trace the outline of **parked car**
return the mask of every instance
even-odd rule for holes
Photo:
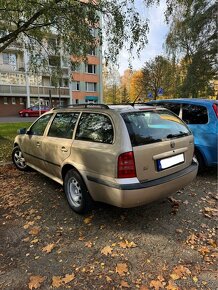
[[[26,170],[31,167],[52,179],[63,185],[68,202],[72,209],[78,213],[86,213],[92,206],[94,200],[126,208],[145,204],[168,195],[189,184],[196,177],[198,165],[193,159],[194,148],[193,135],[184,122],[167,109],[157,109],[151,106],[142,110],[128,106],[108,106],[100,105],[81,105],[66,109],[54,109],[40,117],[27,129],[21,129],[19,135],[15,137],[12,159],[17,168],[21,170]]]
[[[217,166],[218,162],[218,152],[217,148],[218,140],[218,101],[214,100],[200,99],[168,99],[162,100],[151,101],[146,104],[162,106],[170,110],[179,116],[188,126],[191,130],[194,136],[195,150],[195,154],[197,159],[199,163],[199,171],[203,171],[205,168],[205,166]]]
[[[38,104],[37,106],[33,106],[26,109],[23,109],[19,111],[20,118],[21,117],[37,117],[46,112],[50,110],[51,109],[47,106],[40,106],[40,108],[39,108]]]

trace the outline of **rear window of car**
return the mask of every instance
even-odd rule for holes
[[[208,123],[208,116],[207,109],[205,106],[189,104],[183,104],[182,117],[185,123],[190,124],[204,124]]]
[[[122,114],[124,120],[128,130],[132,146],[137,146],[149,144],[157,142],[165,141],[171,139],[178,138],[190,135],[191,133],[187,126],[183,122],[183,121],[174,114],[166,110],[154,110],[156,111],[130,112]]]
[[[75,139],[78,140],[88,141],[95,142],[103,143],[112,144],[114,136],[113,126],[109,117],[105,115],[96,113],[83,113],[79,121]]]

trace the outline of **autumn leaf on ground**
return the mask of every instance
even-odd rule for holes
[[[138,246],[133,242],[128,242],[128,240],[124,240],[126,241],[123,241],[119,243],[117,244],[119,244],[121,248],[134,248]]]
[[[142,290],[149,290],[149,288],[147,286],[141,285],[139,289]]]
[[[108,283],[112,282],[112,279],[108,276],[106,276],[106,280]]]
[[[206,255],[206,254],[210,253],[210,250],[205,246],[203,246],[199,249],[198,250],[202,255]]]
[[[166,287],[167,290],[179,290],[179,289],[175,283],[173,282],[175,281],[169,280],[168,285]]]
[[[101,251],[101,253],[107,256],[109,254],[111,254],[113,249],[109,246],[105,246]]]
[[[120,286],[124,288],[130,288],[129,284],[125,281],[121,281],[121,282]]]
[[[116,273],[117,273],[121,276],[126,275],[124,274],[128,272],[128,268],[126,263],[118,263],[116,267]]]
[[[186,241],[186,243],[193,245],[196,244],[196,243],[198,239],[196,235],[195,234],[191,234],[190,237],[189,235]]]
[[[50,253],[53,249],[55,246],[55,244],[49,244],[41,249],[43,250],[41,251],[48,253]]]
[[[170,276],[173,280],[177,280],[182,278],[183,277],[187,275],[190,275],[191,273],[191,272],[188,268],[183,266],[184,265],[180,265],[175,267],[174,268],[172,274]]]
[[[61,276],[53,276],[52,279],[52,286],[56,288],[57,288],[72,281],[73,279],[74,281],[75,275],[73,273],[71,274],[66,274],[65,277],[62,278]]]
[[[150,287],[154,288],[155,290],[164,289],[164,284],[166,283],[164,283],[159,280],[152,280],[150,283]]]
[[[38,235],[39,231],[40,233],[41,228],[36,226],[37,227],[33,227],[29,232],[29,234],[34,235]]]
[[[84,223],[86,224],[90,224],[91,223],[94,216],[92,215],[84,219]]]
[[[212,218],[214,216],[218,216],[218,209],[213,208],[209,207],[205,207],[204,210],[204,216],[210,218]]]
[[[29,289],[36,289],[40,287],[42,282],[46,279],[46,277],[40,276],[30,276],[30,281],[28,285]]]
[[[85,243],[85,247],[91,248],[93,245],[94,244],[90,241],[89,241]]]

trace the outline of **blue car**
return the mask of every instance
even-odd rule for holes
[[[206,166],[217,166],[218,160],[218,153],[217,149],[218,139],[218,101],[214,100],[204,99],[187,99],[170,99],[156,100],[148,102],[147,104],[152,105],[156,105],[164,107],[170,110],[179,116],[188,126],[191,130],[194,136],[195,148],[195,155],[199,163],[199,171],[203,171]]]

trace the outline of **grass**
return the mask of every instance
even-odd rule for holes
[[[17,134],[17,130],[21,128],[28,128],[31,124],[31,122],[22,122],[18,123],[0,123],[0,164],[6,162],[11,161],[11,156],[13,145],[14,139]]]

